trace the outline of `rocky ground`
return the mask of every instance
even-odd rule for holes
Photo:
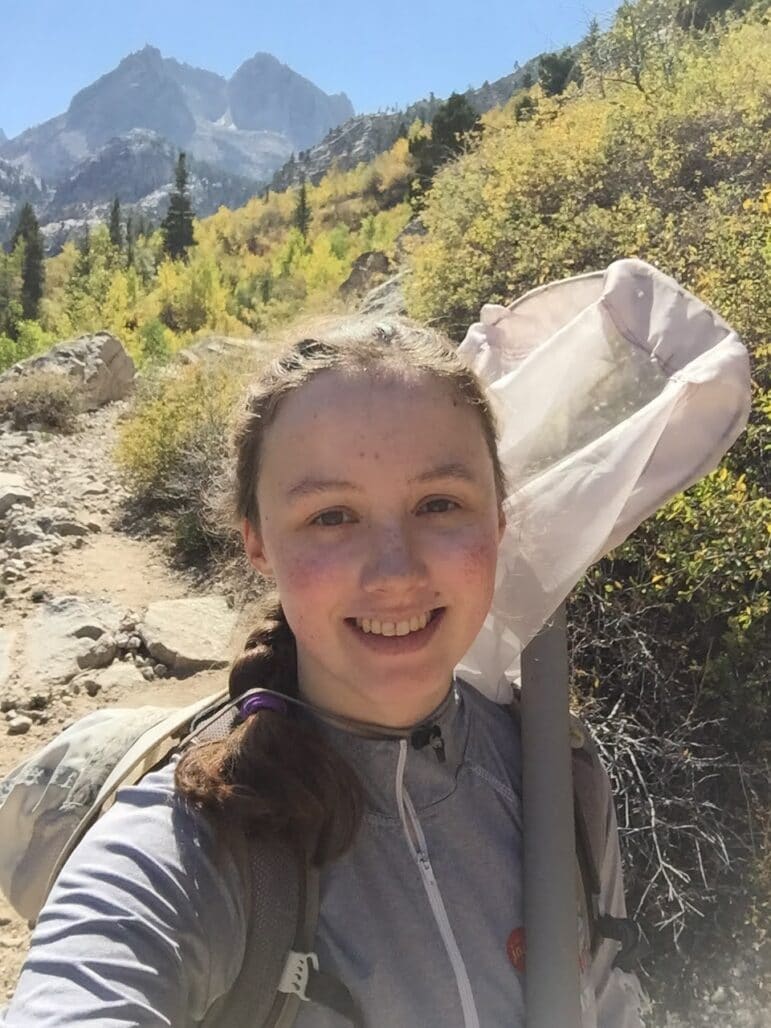
[[[80,417],[79,430],[69,437],[37,431],[12,432],[0,426],[0,768],[0,777],[82,714],[107,705],[182,705],[226,686],[226,667],[247,631],[248,614],[237,616],[224,597],[172,569],[158,540],[132,536],[121,528],[126,495],[111,457],[117,427],[128,403],[119,400]],[[725,960],[705,971],[703,988],[686,1017],[661,1011],[648,1015],[649,1028],[695,1028],[718,1024],[734,1028],[771,1028],[771,972],[765,976],[757,956],[736,940],[726,939]],[[0,895],[0,1005],[11,993],[29,941],[29,928]]]
[[[107,705],[182,705],[227,686],[227,664],[243,634],[224,596],[203,592],[190,578],[172,570],[157,540],[131,537],[119,528],[125,494],[110,455],[126,400],[80,416],[80,430],[69,437],[37,431],[13,432],[0,428],[0,759],[0,777],[82,714]],[[0,895],[0,1003],[11,993],[29,941],[29,928]]]

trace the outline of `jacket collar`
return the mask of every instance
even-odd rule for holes
[[[397,818],[396,789],[397,763],[402,742],[408,747],[404,784],[417,810],[426,810],[450,796],[455,790],[458,772],[464,759],[469,727],[469,709],[463,698],[463,685],[456,680],[438,708],[427,718],[414,727],[400,731],[388,730],[387,737],[354,728],[345,728],[322,722],[319,727],[331,744],[355,769],[363,786],[368,807],[371,813]]]

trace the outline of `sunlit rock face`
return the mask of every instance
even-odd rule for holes
[[[317,142],[332,128],[354,115],[353,105],[345,94],[329,95],[267,53],[259,53],[241,65],[228,84],[229,108],[234,125],[240,129],[263,130],[285,133],[298,150]]]

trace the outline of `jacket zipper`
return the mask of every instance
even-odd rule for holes
[[[470,981],[464,962],[455,938],[429,857],[425,837],[414,807],[404,784],[404,776],[407,754],[407,740],[401,739],[396,778],[396,800],[403,829],[410,851],[419,869],[432,912],[454,972],[464,1018],[464,1028],[479,1028],[479,1021]]]

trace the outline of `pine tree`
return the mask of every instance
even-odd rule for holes
[[[567,47],[558,53],[548,53],[542,55],[539,64],[538,73],[539,83],[546,96],[554,96],[562,94],[570,81],[576,81],[580,84],[580,70],[571,48]]]
[[[411,186],[412,204],[419,209],[422,205],[425,192],[429,187],[438,168],[463,150],[467,140],[480,133],[481,125],[479,117],[463,94],[453,93],[446,102],[440,104],[432,121],[430,138],[417,136],[409,141],[409,151],[414,161],[415,177]]]
[[[82,280],[87,279],[90,273],[91,267],[90,225],[86,222],[84,234],[80,239],[78,243],[78,256],[73,269],[73,277]]]
[[[297,202],[293,217],[293,224],[298,228],[304,239],[307,237],[311,216],[311,212],[307,197],[307,189],[305,177],[302,176]]]
[[[134,260],[134,250],[135,234],[133,220],[133,216],[130,211],[126,220],[126,261],[127,267],[133,266]]]
[[[111,210],[109,224],[109,235],[111,244],[118,250],[122,250],[123,240],[119,197],[115,196]]]
[[[165,253],[174,260],[185,258],[189,247],[195,244],[193,229],[193,212],[187,186],[186,154],[181,151],[177,162],[175,180],[175,191],[171,193],[168,211],[162,223],[163,241]]]
[[[29,320],[37,319],[44,286],[44,245],[38,222],[31,204],[27,202],[22,209],[16,229],[12,237],[11,244],[13,250],[20,242],[23,246],[23,254],[21,266],[21,301],[23,318]]]
[[[447,153],[445,159],[458,153],[463,149],[465,137],[480,130],[480,119],[470,104],[465,95],[454,93],[439,107],[432,121],[432,142]]]

